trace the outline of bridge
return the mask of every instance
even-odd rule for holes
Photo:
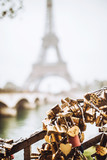
[[[18,110],[22,108],[31,109],[35,109],[37,105],[44,105],[48,103],[48,104],[51,103],[55,103],[55,96],[52,95],[47,93],[31,92],[13,92],[7,93],[3,92],[5,93],[0,93],[0,115],[16,116],[14,115],[16,115]]]

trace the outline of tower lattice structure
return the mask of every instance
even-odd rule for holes
[[[67,70],[67,66],[65,62],[63,60],[60,53],[58,45],[59,40],[54,31],[53,17],[52,10],[53,9],[52,4],[52,0],[47,0],[47,10],[46,21],[45,30],[45,34],[42,40],[42,44],[39,56],[37,62],[33,64],[31,73],[30,74],[28,78],[25,83],[26,88],[30,89],[38,90],[39,86],[39,85],[43,79],[44,78],[48,76],[53,76],[53,75],[62,77],[70,83],[71,83],[71,78]],[[53,48],[56,51],[57,61],[56,63],[50,63],[46,62],[46,60],[47,52],[49,48]]]

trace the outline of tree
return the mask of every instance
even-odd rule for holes
[[[5,18],[3,17],[7,17],[14,18],[17,14],[17,13],[21,8],[22,10],[23,4],[23,0],[0,0],[0,19]]]
[[[3,90],[6,91],[21,91],[21,88],[15,84],[11,82],[7,82],[4,87]]]

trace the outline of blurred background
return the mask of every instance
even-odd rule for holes
[[[84,0],[52,0],[54,1],[48,0],[1,0],[0,3],[0,137],[5,138],[13,138],[17,140],[21,137],[28,136],[34,132],[42,126],[42,121],[46,116],[46,111],[57,103],[60,103],[60,99],[68,96],[72,98],[83,98],[84,93],[102,88],[102,87],[107,86],[107,69],[106,65],[107,57],[107,0],[92,0],[88,1]],[[15,156],[18,160],[19,154]]]

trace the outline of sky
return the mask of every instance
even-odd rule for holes
[[[79,83],[83,84],[86,82],[91,82],[96,79],[101,80],[107,80],[107,18],[107,0],[60,0],[53,0],[53,11],[54,31],[59,39],[59,47],[61,55],[64,60],[67,64],[68,70],[73,80]],[[32,66],[37,60],[40,54],[40,50],[42,42],[43,37],[45,32],[46,12],[46,0],[24,0],[24,4],[23,10],[20,11],[14,19],[6,18],[0,19],[0,87],[4,86],[6,82],[10,81],[20,86],[22,86],[31,72]]]

